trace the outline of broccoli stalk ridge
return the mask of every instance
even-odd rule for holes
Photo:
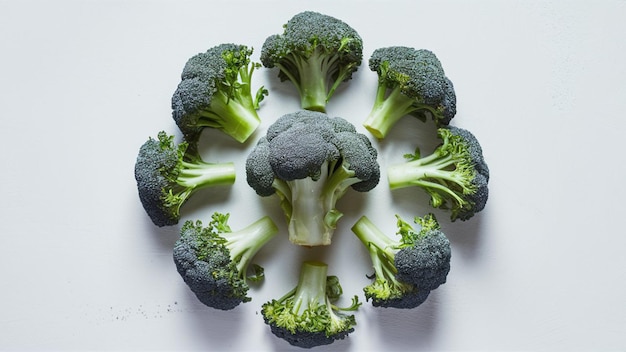
[[[261,218],[244,228],[240,230],[232,232],[221,232],[219,235],[226,239],[225,245],[228,249],[233,262],[237,263],[236,266],[239,276],[245,283],[248,276],[248,268],[254,255],[272,238],[277,234],[278,228],[270,218],[266,216]]]
[[[301,98],[301,108],[314,111],[325,112],[326,103],[332,94],[328,92],[327,81],[328,71],[335,59],[324,54],[320,48],[316,48],[309,57],[305,58],[297,55],[287,55],[282,63],[276,63],[276,65],[295,86]]]
[[[182,186],[190,189],[203,188],[210,185],[231,185],[235,180],[236,175],[234,163],[232,162],[216,163],[211,163],[198,160],[199,161],[192,162],[182,161],[181,164],[182,167],[179,174],[177,183]]]
[[[241,143],[247,140],[260,124],[260,118],[257,112],[258,106],[251,98],[248,87],[248,96],[241,94],[228,95],[223,92],[217,92],[213,97],[210,104],[210,109],[201,110],[196,125],[198,127],[204,127],[213,128],[221,130],[236,140]],[[226,116],[235,116],[238,118],[223,118]],[[248,84],[242,85],[242,87],[249,86]]]
[[[403,117],[414,111],[421,110],[415,104],[414,99],[409,98],[402,93],[399,87],[394,88],[387,95],[387,84],[379,83],[373,106],[363,125],[373,136],[379,139],[384,139],[393,126]]]
[[[400,299],[409,292],[415,289],[412,285],[399,281],[396,277],[398,271],[394,264],[395,253],[399,248],[398,243],[387,236],[372,223],[370,219],[364,216],[357,221],[352,228],[352,230],[360,241],[366,246],[370,255],[374,272],[374,282],[364,288],[365,295],[368,299],[381,300],[387,300]]]
[[[282,199],[283,209],[288,209],[289,240],[295,244],[309,246],[329,245],[332,240],[333,233],[337,223],[343,215],[336,207],[337,202],[347,191],[350,186],[362,181],[354,176],[355,172],[347,169],[343,166],[336,167],[341,161],[330,162],[326,161],[320,169],[321,173],[314,181],[311,177],[286,181],[288,191],[280,192],[278,187],[277,192]],[[324,184],[319,188],[318,183]]]

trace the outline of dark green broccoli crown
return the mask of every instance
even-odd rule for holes
[[[363,181],[351,185],[353,189],[360,192],[366,192],[372,189],[378,184],[380,177],[380,170],[377,163],[377,152],[367,137],[362,134],[351,132],[340,132],[336,134],[343,161],[347,168],[355,172],[355,177]]]
[[[254,150],[250,154],[246,163],[248,182],[260,195],[270,195],[271,180],[275,178],[287,181],[309,177],[316,179],[319,175],[324,164],[342,162],[344,167],[355,172],[355,176],[362,181],[351,186],[354,190],[365,192],[375,187],[378,182],[380,174],[377,158],[377,152],[367,137],[357,132],[353,125],[343,118],[337,117],[332,118],[323,113],[305,110],[281,116],[276,122],[269,127],[265,138],[261,139]],[[271,178],[266,172],[271,172]]]
[[[402,237],[401,249],[395,254],[394,264],[397,269],[397,276],[398,280],[414,285],[417,289],[430,291],[435,289],[445,282],[450,269],[451,251],[450,243],[444,233],[440,230],[439,225],[433,214],[428,214],[421,218],[416,216],[415,221],[421,227],[418,232],[408,223],[397,216],[398,222],[398,232]]]
[[[297,331],[296,333],[292,333],[286,328],[278,326],[273,323],[268,322],[268,319],[264,317],[265,322],[269,325],[271,332],[276,336],[287,341],[291,345],[303,348],[312,348],[318,346],[327,345],[332,343],[337,340],[343,339],[353,332],[354,328],[336,333],[335,335],[327,336],[325,332],[321,331],[317,332],[303,331]]]
[[[451,249],[449,241],[441,231],[435,230],[427,232],[413,247],[404,248],[397,252],[394,262],[398,272],[397,276],[399,280],[415,285],[420,290],[433,290],[446,282],[446,278],[450,270]]]
[[[188,137],[196,139],[202,129],[198,122],[202,115],[202,110],[210,107],[211,101],[213,96],[217,90],[217,86],[214,80],[203,80],[197,77],[185,79],[181,81],[172,97],[172,117],[177,125],[186,137]]]
[[[368,300],[371,300],[371,304],[375,307],[386,308],[411,309],[417,307],[426,301],[430,293],[430,290],[420,289],[415,288],[409,291],[405,291],[401,296],[396,296],[389,298],[383,298],[372,295],[367,296]]]
[[[269,196],[275,193],[275,188],[272,186],[275,178],[272,168],[269,162],[270,148],[266,137],[261,137],[254,148],[246,159],[246,175],[248,184],[255,190],[257,194],[264,197]]]
[[[416,98],[419,102],[431,105],[439,103],[444,98],[446,85],[444,71],[440,62],[433,52],[423,49],[415,49],[407,47],[397,46],[376,49],[373,53],[370,59],[369,64],[371,70],[377,72],[381,81],[391,88],[399,86],[405,95]]]
[[[250,63],[249,57],[253,50],[244,45],[239,45],[231,43],[225,43],[213,47],[209,49],[204,53],[200,53],[190,58],[185,65],[181,74],[181,79],[198,78],[207,82],[212,80],[219,84],[225,80],[228,75],[235,75],[240,68],[246,66]]]
[[[228,215],[215,213],[207,227],[203,227],[201,222],[186,221],[181,228],[181,235],[175,244],[173,254],[175,264],[179,273],[185,282],[203,304],[217,309],[226,310],[232,309],[241,303],[250,301],[250,297],[246,297],[249,287],[238,271],[236,264],[230,257],[230,252],[226,245],[226,239],[219,234],[231,231],[227,224]]]
[[[322,165],[327,162],[336,162],[342,154],[339,148],[339,142],[332,124],[328,122],[329,117],[322,113],[302,111],[295,114],[286,115],[278,119],[276,123],[280,126],[281,132],[276,134],[274,130],[267,135],[270,149],[269,161],[277,178],[288,181],[310,177],[317,180],[321,172]],[[303,116],[310,116],[306,120],[298,121]],[[287,123],[290,127],[284,128]]]
[[[344,22],[334,17],[311,11],[306,11],[293,16],[284,26],[284,31],[282,35],[273,35],[267,38],[262,48],[261,55],[261,60],[264,66],[271,68],[282,61],[287,56],[291,55],[305,59],[311,56],[315,50],[319,50],[325,55],[337,57],[337,66],[353,66],[345,80],[351,77],[351,72],[356,71],[362,60],[362,51],[363,45],[361,37],[354,29]],[[282,80],[287,78],[281,75]]]
[[[437,124],[442,125],[448,125],[456,114],[456,95],[452,81],[446,77],[445,82],[444,94],[443,98],[440,103],[442,114],[441,112],[441,117]]]
[[[489,193],[488,186],[488,181],[487,177],[477,172],[475,176],[472,180],[472,186],[475,191],[467,196],[468,203],[472,205],[469,207],[459,209],[456,213],[453,213],[453,219],[457,218],[463,221],[468,220],[474,216],[477,213],[484,209],[486,205],[488,198]]]
[[[169,136],[161,130],[156,140],[151,137],[140,147],[135,166],[135,177],[139,195],[142,205],[154,224],[160,227],[173,225],[179,222],[178,203],[169,204],[175,199],[167,199],[171,189],[177,188],[176,181],[180,172],[182,158],[188,146],[186,142],[176,145],[173,140],[174,136]]]

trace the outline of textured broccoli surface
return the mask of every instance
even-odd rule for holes
[[[229,214],[216,213],[212,215],[211,221],[204,227],[201,221],[187,221],[182,225],[180,237],[175,244],[173,252],[173,257],[178,271],[184,281],[201,302],[210,307],[222,310],[230,310],[242,303],[248,302],[252,299],[246,295],[249,289],[248,280],[257,281],[263,278],[263,268],[257,265],[249,266],[255,254],[277,234],[278,229],[272,220],[266,216],[237,231],[232,231],[228,224]]]
[[[374,271],[373,282],[364,288],[366,299],[371,301],[374,307],[410,309],[421,305],[427,298],[430,292],[445,282],[450,269],[451,252],[450,243],[440,228],[433,214],[428,214],[422,218],[416,217],[415,222],[420,225],[420,230],[416,231],[411,225],[396,215],[398,230],[401,239],[395,240],[385,234],[366,216],[362,216],[353,226],[352,230],[366,248],[371,258]]]
[[[178,224],[180,217],[180,209],[195,192],[201,189],[221,185],[230,185],[234,183],[236,177],[234,164],[230,162],[222,163],[209,163],[204,161],[198,153],[195,143],[191,143],[186,141],[176,144],[173,136],[162,131],[158,133],[158,139],[149,138],[140,148],[135,165],[135,176],[140,200],[145,210],[154,224],[160,227]]]
[[[386,137],[392,127],[404,116],[410,115],[426,121],[429,116],[434,120],[438,127],[448,125],[456,113],[456,96],[452,82],[445,74],[444,70],[439,60],[433,52],[423,49],[418,49],[402,46],[394,46],[376,49],[371,56],[369,62],[370,69],[378,74],[378,86],[373,106],[363,126],[377,138],[382,139]]]
[[[374,188],[379,182],[380,172],[376,151],[367,137],[363,134],[357,133],[353,125],[344,119],[309,110],[302,110],[281,117],[268,128],[266,136],[261,138],[246,160],[247,183],[261,196],[278,195],[289,224],[289,238],[293,243],[306,246],[330,245],[336,224],[343,214],[335,207],[337,202],[349,188],[362,192],[366,192]]]
[[[422,157],[418,148],[414,154],[405,155],[407,161],[388,167],[387,172],[390,189],[398,189],[415,186],[424,189],[431,197],[430,202],[433,207],[449,210],[452,221],[459,219],[468,220],[485,208],[488,197],[488,189],[489,169],[482,155],[482,150],[478,141],[472,133],[466,130],[451,126],[447,126],[438,129],[438,137],[443,141],[431,154]]]
[[[363,45],[362,40],[356,31],[343,21],[327,15],[310,11],[305,11],[294,16],[285,24],[283,33],[269,36],[264,43],[261,53],[261,61],[265,67],[272,68],[277,67],[279,71],[278,76],[283,81],[288,80],[292,82],[298,91],[301,98],[301,108],[306,109],[325,112],[327,102],[341,83],[350,80],[362,61],[362,53]]]
[[[311,348],[317,346],[330,344],[337,340],[345,338],[349,333],[353,332],[356,321],[354,315],[349,315],[343,312],[357,310],[360,304],[356,295],[349,307],[341,308],[333,304],[342,295],[342,289],[336,276],[327,276],[328,270],[327,264],[317,261],[305,261],[301,267],[297,286],[279,299],[275,299],[263,304],[261,312],[265,322],[270,328],[273,334],[285,340],[292,345],[305,348]]]
[[[261,123],[257,111],[260,103],[268,92],[264,87],[260,87],[254,95],[251,88],[253,72],[262,65],[249,61],[253,49],[243,45],[229,43],[218,45],[194,56],[188,60],[181,75],[181,80],[172,98],[173,119],[186,137],[194,140],[203,128],[212,128],[219,129],[239,142],[245,142]]]

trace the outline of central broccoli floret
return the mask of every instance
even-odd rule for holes
[[[363,44],[361,38],[355,30],[341,20],[317,12],[305,11],[294,16],[284,26],[284,33],[280,35],[273,35],[267,38],[262,48],[261,55],[261,60],[264,66],[270,68],[277,67],[279,71],[279,77],[282,81],[289,80],[296,86],[301,98],[301,108],[324,112],[328,101],[342,82],[350,80],[353,74],[361,64]]]
[[[357,191],[366,192],[377,186],[380,176],[380,172],[377,160],[377,152],[365,135],[357,133],[353,125],[344,119],[337,117],[332,118],[323,113],[305,110],[282,116],[268,128],[266,136],[260,139],[254,150],[250,154],[246,162],[247,182],[260,196],[269,196],[275,193],[280,197],[282,206],[289,224],[289,239],[296,244],[308,246],[329,245],[337,222],[343,214],[336,207],[337,200],[341,198],[350,187]]]

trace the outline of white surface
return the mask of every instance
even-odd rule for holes
[[[161,130],[176,132],[168,104],[187,58],[220,42],[239,42],[260,48],[266,36],[280,32],[282,24],[298,11],[315,10],[339,17],[353,26],[364,38],[366,60],[375,47],[405,45],[434,50],[455,85],[459,110],[452,124],[471,130],[479,137],[492,173],[488,207],[471,221],[451,224],[444,215],[438,216],[453,244],[453,261],[448,283],[435,291],[424,305],[412,311],[374,309],[367,303],[357,314],[358,326],[348,339],[315,350],[373,351],[434,350],[626,350],[626,240],[622,229],[625,204],[623,136],[626,106],[626,2],[440,1],[231,1],[0,1],[0,166],[0,243],[1,253],[0,350],[289,350],[289,345],[271,335],[258,312],[262,303],[288,290],[295,283],[298,258],[321,256],[342,280],[346,297],[360,293],[370,269],[367,256],[349,229],[360,214],[366,214],[382,227],[393,232],[395,212],[407,217],[428,212],[421,190],[390,194],[383,183],[368,195],[349,193],[338,204],[346,213],[339,226],[333,246],[324,250],[305,250],[288,245],[276,199],[259,199],[245,182],[242,163],[253,142],[242,146],[210,131],[206,159],[238,162],[238,178],[233,188],[199,194],[184,208],[184,218],[205,218],[214,210],[231,212],[233,228],[269,213],[284,230],[257,258],[267,271],[266,284],[252,291],[253,301],[226,313],[201,306],[176,273],[170,253],[178,228],[156,229],[144,213],[137,196],[133,169],[138,146]],[[371,106],[376,80],[364,63],[352,82],[338,91],[328,107],[329,114],[347,118],[359,126]],[[257,72],[257,85],[264,84],[272,91],[259,113],[265,120],[257,138],[272,119],[299,107],[289,83],[278,83],[273,70]],[[413,133],[431,134],[428,125],[406,118],[380,146],[381,165],[400,160],[403,153],[413,150]]]

